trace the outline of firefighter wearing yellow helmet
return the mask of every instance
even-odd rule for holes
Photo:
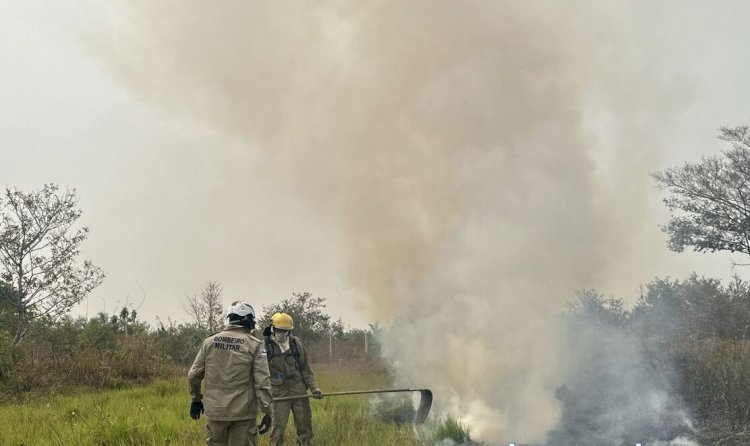
[[[264,328],[263,335],[265,337],[271,336],[272,332],[272,326],[273,322],[276,318],[282,314],[283,313],[275,312],[270,318],[270,322],[271,322],[268,326]]]
[[[265,342],[272,387],[272,393],[274,398],[306,394],[309,388],[314,398],[323,398],[322,392],[317,386],[314,374],[309,366],[304,348],[299,338],[291,334],[294,324],[292,317],[285,313],[276,313],[271,320],[270,331],[265,338]],[[312,444],[313,433],[312,426],[312,415],[308,399],[297,399],[289,401],[274,401],[273,417],[270,442],[270,446],[282,446],[284,433],[288,420],[290,411],[293,415],[296,429],[298,445],[307,446]]]
[[[271,386],[264,343],[250,333],[255,325],[255,314],[251,305],[242,301],[233,302],[227,313],[228,323],[227,327],[205,339],[188,373],[189,387],[192,398],[190,416],[196,420],[200,418],[200,414],[204,411],[207,421],[206,427],[208,435],[207,442],[208,446],[255,446],[257,437],[256,416],[259,409],[266,413],[264,420],[270,422],[272,406]]]

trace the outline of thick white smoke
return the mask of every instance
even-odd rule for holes
[[[643,190],[626,181],[634,175],[646,176],[656,138],[650,120],[684,104],[676,93],[680,79],[670,75],[669,43],[657,40],[649,25],[674,14],[667,6],[643,17],[622,6],[613,11],[594,2],[436,1],[428,2],[381,1],[237,2],[123,2],[122,19],[97,31],[94,42],[114,75],[146,100],[206,122],[240,142],[229,149],[212,148],[218,155],[233,151],[227,171],[238,172],[246,162],[248,175],[227,175],[226,191],[263,190],[273,196],[291,195],[315,207],[341,227],[340,254],[344,279],[373,320],[397,318],[384,349],[406,383],[433,388],[438,406],[466,420],[478,439],[542,442],[561,416],[554,390],[562,384],[565,353],[560,351],[558,317],[562,305],[577,287],[614,284],[648,268],[634,248],[642,239]],[[215,199],[232,200],[232,191]]]

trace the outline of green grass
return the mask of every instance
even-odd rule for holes
[[[189,397],[185,378],[175,378],[170,380],[158,380],[148,385],[116,390],[93,391],[89,390],[72,391],[68,394],[38,395],[25,402],[0,405],[0,446],[62,445],[87,445],[108,446],[113,445],[204,445],[204,418],[197,422],[188,417]],[[311,400],[316,445],[415,445],[434,444],[432,433],[409,424],[398,425],[384,422],[371,415],[369,400],[364,396],[338,396],[319,401]],[[358,390],[389,387],[388,375],[380,373],[358,373],[320,368],[317,373],[319,385],[327,391]],[[287,429],[287,441],[293,443],[293,429],[291,419]],[[267,435],[263,435],[259,444],[267,445]]]
[[[454,444],[459,444],[464,445],[473,444],[469,434],[469,429],[459,421],[449,417],[447,417],[438,422],[434,429],[434,437],[439,440],[450,440]]]

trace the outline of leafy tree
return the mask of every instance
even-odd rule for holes
[[[93,289],[102,283],[104,276],[100,269],[87,260],[79,262],[79,246],[88,237],[88,227],[73,228],[82,212],[77,206],[78,201],[75,190],[60,191],[57,185],[49,184],[37,191],[26,192],[13,188],[6,188],[0,197],[0,279],[10,284],[13,320],[10,326],[13,333],[12,344],[16,345],[29,335],[33,322],[41,318],[54,321],[70,311],[71,307],[79,302]]]
[[[653,344],[660,344],[664,347],[672,344],[677,339],[701,342],[711,339],[750,339],[750,283],[736,277],[724,287],[718,279],[702,277],[694,274],[682,281],[671,281],[667,279],[657,279],[646,285],[646,291],[633,309],[631,322],[643,336],[649,338]]]
[[[664,200],[672,215],[670,221],[663,229],[669,236],[669,248],[680,253],[686,246],[700,252],[730,251],[750,254],[750,128],[746,126],[732,127],[722,127],[719,138],[731,143],[733,148],[719,156],[704,157],[700,163],[693,164],[687,163],[681,167],[672,168],[652,174],[660,188],[669,191],[671,195]]]
[[[567,304],[566,309],[566,315],[570,320],[581,321],[585,323],[593,323],[597,325],[603,325],[620,326],[624,325],[630,315],[623,300],[610,297],[606,297],[595,290],[587,289],[577,291],[577,299]]]
[[[93,348],[98,350],[115,349],[116,337],[116,327],[112,326],[110,317],[105,312],[99,312],[98,314],[87,321],[82,321],[80,328],[76,329],[77,335],[77,346],[80,350]]]
[[[208,281],[197,295],[186,296],[186,301],[183,305],[183,309],[190,315],[194,323],[203,330],[212,333],[216,331],[223,326],[223,306],[221,298],[223,288],[217,281]]]
[[[306,339],[318,339],[331,334],[335,336],[341,336],[344,331],[342,320],[332,321],[331,316],[326,313],[326,299],[321,297],[315,297],[309,292],[293,293],[291,298],[285,299],[279,303],[268,307],[263,307],[264,314],[269,317],[277,312],[289,314],[293,318],[296,334]]]
[[[113,332],[127,336],[140,332],[144,332],[146,329],[146,324],[143,322],[138,320],[138,315],[136,309],[130,310],[124,305],[118,315],[112,315],[110,318],[109,325]]]

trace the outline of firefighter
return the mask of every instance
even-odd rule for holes
[[[224,330],[213,334],[204,340],[188,374],[189,388],[192,399],[190,415],[195,420],[200,419],[200,413],[204,412],[207,420],[207,445],[212,446],[256,446],[257,429],[255,420],[259,409],[265,413],[264,422],[269,422],[272,409],[271,386],[264,342],[252,335],[251,331],[255,325],[255,314],[251,305],[242,301],[235,301],[229,308],[227,314],[228,324]]]
[[[314,374],[309,366],[304,348],[299,338],[291,334],[294,327],[292,317],[285,313],[274,315],[271,322],[271,333],[265,337],[265,343],[271,379],[273,398],[307,394],[308,388],[316,399],[323,398],[322,392],[317,386]],[[307,398],[288,401],[277,401],[273,403],[273,416],[270,442],[271,446],[282,446],[284,433],[290,412],[293,414],[297,437],[297,444],[303,446],[311,445],[313,436],[311,407]]]
[[[281,313],[277,312],[270,317],[270,321],[271,321],[268,326],[264,328],[263,332],[263,336],[266,337],[271,336],[272,332],[272,324],[275,318],[281,315]]]

